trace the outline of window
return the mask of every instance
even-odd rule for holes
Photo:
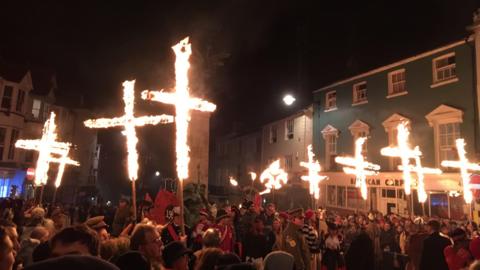
[[[398,94],[401,94],[406,92],[406,84],[405,73],[405,69],[401,69],[401,70],[394,71],[389,73],[388,78],[389,85],[388,90],[388,96],[394,96]]]
[[[13,87],[9,86],[5,86],[2,100],[1,107],[3,109],[9,110],[11,109],[11,105],[13,92]]]
[[[13,160],[14,159],[15,149],[15,144],[18,138],[19,132],[18,130],[14,129],[12,129],[10,140],[10,143],[8,153],[8,158],[9,160]]]
[[[41,101],[36,99],[33,100],[32,111],[33,117],[37,119],[40,117],[41,103]]]
[[[439,144],[440,160],[454,160],[458,158],[457,156],[456,143],[456,139],[460,138],[460,127],[459,123],[449,123],[445,124],[441,124],[438,126],[439,132]]]
[[[285,138],[286,140],[290,140],[294,138],[294,119],[289,119],[286,121],[285,130]]]
[[[345,207],[346,203],[346,193],[345,195],[346,188],[342,186],[338,186],[337,189],[337,205],[343,207]]]
[[[16,111],[21,113],[22,112],[25,96],[25,91],[24,91],[20,89],[19,88],[16,103]]]
[[[364,137],[368,137],[370,128],[368,124],[360,120],[355,120],[349,127],[349,129],[353,137],[353,145],[355,145],[356,140],[359,138]],[[366,156],[367,150],[367,144],[368,140],[363,144],[362,154]]]
[[[290,171],[292,168],[293,164],[293,160],[292,155],[286,155],[285,158],[285,167],[287,171]]]
[[[361,196],[360,189],[355,187],[347,187],[347,207],[349,208],[362,209],[366,207],[366,203]]]
[[[456,54],[452,53],[440,57],[433,60],[433,73],[434,83],[445,81],[451,79],[456,78],[456,68],[455,55]]]
[[[367,83],[365,82],[360,82],[362,83],[355,84],[353,87],[353,104],[356,104],[363,103],[367,102]]]
[[[337,142],[339,131],[331,125],[327,125],[321,132],[325,141],[325,166],[327,170],[334,170],[336,167],[335,157],[337,156]]]
[[[0,160],[3,160],[3,156],[5,145],[6,133],[7,129],[2,127],[0,127]]]
[[[388,145],[391,147],[396,147],[397,145],[397,133],[398,135],[397,129],[398,125],[402,123],[406,123],[408,128],[410,121],[408,118],[396,113],[394,113],[383,122],[382,124],[388,136]],[[394,171],[398,170],[398,166],[401,165],[401,159],[397,157],[389,157],[389,170]]]
[[[382,189],[382,197],[385,198],[396,198],[396,190],[394,189]]]
[[[326,99],[325,110],[331,110],[336,109],[336,91],[331,91],[326,93]]]
[[[272,145],[272,143],[276,143],[277,141],[277,127],[276,125],[272,125],[270,128],[269,133],[269,141]]]
[[[353,145],[355,145],[356,140],[359,138],[366,137],[367,139],[368,135],[368,132],[366,131],[357,131],[354,136],[354,140]],[[364,155],[364,157],[367,153],[367,149],[368,139],[363,143],[362,148],[362,155]]]
[[[327,185],[327,203],[330,205],[336,205],[336,186]]]

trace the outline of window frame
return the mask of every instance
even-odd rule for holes
[[[406,88],[406,69],[404,68],[400,69],[399,69],[389,72],[388,75],[388,89],[387,98],[391,98],[408,94],[408,92]],[[403,81],[399,82],[395,82],[396,84],[401,83],[403,83],[403,91],[399,92],[394,92],[394,86],[393,77],[396,75],[400,74],[402,73],[404,74],[404,78]]]
[[[295,122],[295,118],[290,118],[285,121],[285,140],[293,140],[294,138]],[[291,127],[291,130],[288,129]]]
[[[0,161],[6,160],[4,159],[4,155],[6,143],[8,128],[4,126],[0,126],[0,130],[3,130],[4,132],[3,137],[3,141],[0,140]],[[1,134],[1,131],[0,133]],[[1,139],[1,136],[0,137]]]
[[[269,142],[270,144],[274,144],[278,142],[278,130],[277,125],[271,125],[269,128]]]
[[[367,81],[363,81],[361,82],[355,83],[352,87],[353,95],[352,102],[352,106],[357,105],[365,104],[368,103],[368,86]],[[358,90],[360,90],[364,91],[364,95],[365,95],[364,99],[359,99],[359,97],[357,94]],[[363,89],[359,89],[360,85],[361,86],[365,84],[365,88]]]
[[[12,109],[13,98],[15,90],[15,87],[11,85],[4,85],[2,95],[0,106],[1,110],[11,111]],[[11,91],[10,96],[6,99],[5,95],[7,88],[7,87],[12,90]],[[7,99],[9,103],[9,107],[4,107],[4,103]]]
[[[15,151],[16,149],[15,144],[18,139],[20,136],[20,130],[13,128],[12,128],[10,132],[10,142],[8,148],[7,156],[7,160],[15,160]],[[14,135],[15,133],[15,137]]]
[[[458,77],[456,73],[456,56],[455,52],[450,52],[437,57],[433,59],[432,60],[432,83],[431,87],[434,87],[458,81]],[[440,60],[451,58],[449,57],[455,57],[455,62],[454,64],[450,64],[445,67],[440,68],[445,70],[449,67],[447,66],[453,66],[454,75],[447,78],[439,79],[438,77],[438,73],[437,73],[439,69],[437,66],[437,62],[442,61]]]
[[[325,93],[325,112],[332,111],[337,109],[337,95],[336,90],[332,90]],[[334,104],[330,105],[329,105],[331,100],[335,100]],[[331,98],[330,96],[331,94],[335,94],[335,98]]]

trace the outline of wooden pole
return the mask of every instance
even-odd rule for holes
[[[135,224],[137,221],[137,214],[136,197],[136,191],[135,180],[133,180],[131,181],[132,197],[132,207],[134,211],[133,213],[133,217]]]
[[[53,197],[52,200],[52,204],[51,202],[52,206],[55,204],[57,191],[57,189],[59,188],[55,188],[54,191]]]
[[[181,233],[184,237],[185,235],[184,216],[184,209],[183,190],[183,179],[179,179],[178,184],[177,192],[177,196],[180,202],[180,219]]]
[[[40,189],[41,189],[40,194],[39,200],[39,204],[41,207],[43,203],[43,199],[44,189],[45,185],[43,184]]]

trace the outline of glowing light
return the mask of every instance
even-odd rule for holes
[[[255,172],[251,172],[249,173],[253,182],[254,181],[255,181],[257,177],[257,174]]]
[[[306,167],[308,170],[308,175],[304,176],[301,176],[301,179],[309,182],[309,190],[311,195],[315,195],[314,196],[315,199],[319,199],[320,195],[320,190],[319,183],[324,180],[328,177],[319,175],[320,170],[321,172],[321,167],[318,161],[315,160],[315,156],[312,150],[312,144],[307,147],[308,151],[308,162],[300,162],[300,166]]]
[[[469,162],[469,161],[466,157],[465,145],[464,139],[456,139],[456,146],[459,159],[458,161],[445,160],[440,163],[444,167],[459,168],[462,180],[463,188],[463,193],[464,199],[466,203],[471,203],[473,196],[471,189],[470,182],[470,176],[469,171],[480,171],[480,165],[473,163]]]
[[[84,122],[85,126],[92,128],[100,128],[123,127],[124,129],[122,133],[126,136],[127,151],[127,156],[128,176],[131,181],[135,181],[138,177],[138,153],[136,148],[138,141],[135,128],[140,126],[170,123],[174,121],[173,116],[166,115],[134,117],[134,102],[135,104],[134,88],[135,80],[132,81],[125,81],[123,84],[123,100],[125,105],[124,108],[125,113],[123,116],[112,118],[91,119]]]
[[[364,157],[362,153],[363,144],[365,143],[366,139],[365,137],[360,137],[355,142],[355,157],[342,157],[340,156],[335,158],[335,162],[336,162],[345,166],[343,169],[346,174],[352,174],[356,176],[356,187],[359,187],[361,192],[362,197],[365,201],[367,198],[367,194],[366,175],[376,175],[380,169],[379,165],[375,164],[365,161]]]
[[[398,157],[401,159],[401,165],[397,168],[403,172],[404,186],[405,194],[407,195],[411,194],[412,178],[410,173],[415,172],[417,176],[417,187],[418,199],[420,203],[426,202],[427,196],[425,189],[424,180],[424,174],[440,174],[442,173],[441,169],[422,167],[421,158],[422,153],[419,147],[417,146],[412,149],[409,142],[409,132],[406,126],[406,123],[402,123],[397,126],[397,147],[386,147],[381,149],[381,154],[385,156]],[[410,159],[414,159],[415,165],[410,164]]]
[[[284,170],[280,168],[280,160],[277,160],[270,164],[268,168],[264,170],[260,176],[260,179],[259,179],[261,183],[265,183],[266,190],[260,193],[260,195],[262,195],[268,193],[272,190],[279,189],[282,187],[282,184],[287,184],[288,180],[288,175]]]
[[[160,172],[158,171],[156,171],[155,173],[155,177],[156,175],[157,177],[160,176]]]
[[[288,94],[289,95],[284,96],[283,100],[286,105],[289,106],[293,104],[296,100],[292,95]]]
[[[35,185],[45,185],[48,180],[48,172],[50,167],[50,163],[58,163],[59,166],[55,183],[56,188],[60,186],[66,164],[70,165],[79,166],[78,162],[68,158],[68,156],[71,145],[70,143],[55,141],[57,140],[57,136],[55,120],[55,113],[51,111],[50,118],[45,122],[41,139],[37,140],[17,140],[14,147],[30,150],[38,151],[39,153],[34,174],[35,176]]]
[[[175,76],[176,80],[175,93],[166,93],[162,91],[152,91],[146,90],[142,92],[142,99],[151,100],[168,104],[174,105],[176,110],[175,122],[176,124],[176,163],[178,179],[181,181],[188,178],[189,174],[188,167],[190,159],[189,154],[190,150],[187,141],[188,127],[190,119],[189,110],[196,110],[208,112],[212,112],[216,109],[216,105],[198,98],[189,97],[189,88],[188,71],[190,67],[189,58],[192,52],[188,37],[172,47],[176,55],[175,68]]]
[[[238,185],[237,179],[236,181],[232,176],[231,178],[230,176],[229,181],[231,185],[237,187],[235,186],[239,186]]]

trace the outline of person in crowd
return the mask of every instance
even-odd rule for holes
[[[353,239],[347,252],[345,256],[345,263],[346,269],[351,270],[374,270],[374,252],[373,243],[368,234],[364,232],[359,232]]]
[[[416,218],[411,226],[411,233],[407,240],[406,253],[411,260],[407,263],[407,270],[420,270],[421,253],[422,254],[424,240],[428,237],[428,233],[424,229],[423,222],[424,222],[422,218]]]
[[[45,216],[46,214],[44,209],[40,207],[34,207],[26,211],[25,216],[28,220],[25,227],[23,231],[21,240],[28,239],[31,233],[31,232],[35,227],[40,226],[45,227],[50,233],[52,236],[55,232],[55,227],[54,223],[51,219],[47,219]]]
[[[445,259],[447,263],[449,270],[458,270],[463,269],[472,263],[474,259],[470,252],[469,247],[470,242],[467,238],[466,232],[460,228],[456,228],[451,235],[452,241],[453,239],[454,244],[449,246],[445,247],[444,252]]]
[[[231,219],[227,212],[223,209],[219,209],[221,210],[218,210],[216,219],[217,223],[215,227],[219,232],[220,236],[220,248],[225,252],[233,252],[234,248],[235,238],[234,233],[234,229],[231,224],[232,224]]]
[[[130,241],[130,248],[134,251],[138,251],[144,255],[150,262],[154,270],[155,269],[160,269],[161,264],[162,252],[161,254],[162,242],[160,236],[158,232],[154,226],[146,224],[137,224],[131,236]]]
[[[76,254],[71,255],[67,255],[55,258],[51,258],[31,265],[25,268],[25,270],[58,270],[62,269],[75,270],[84,270],[88,269],[103,270],[120,270],[115,265],[94,256],[87,256]]]
[[[194,227],[192,233],[193,249],[194,251],[198,250],[202,248],[202,239],[203,235],[211,225],[210,219],[209,221],[210,216],[207,210],[202,208],[199,212],[199,220],[195,226]]]
[[[188,270],[188,266],[189,256],[192,252],[190,249],[186,248],[183,242],[177,241],[173,241],[166,245],[163,251],[162,256],[163,265],[166,270]]]
[[[205,249],[210,248],[220,248],[220,234],[218,230],[214,228],[210,228],[206,230],[207,231],[203,234],[202,241],[202,249],[195,251],[194,254],[195,258],[200,258]]]
[[[24,267],[25,267],[33,263],[33,253],[36,247],[45,242],[48,241],[50,234],[48,230],[44,227],[39,226],[34,228],[30,235],[29,239],[24,239],[20,244],[20,250],[18,254],[18,258],[22,263]]]
[[[265,230],[262,217],[259,216],[255,218],[253,226],[250,232],[246,236],[245,243],[245,247],[244,245],[245,251],[246,261],[251,262],[261,262],[266,255],[271,251],[266,234],[265,235]]]
[[[286,252],[280,251],[273,251],[268,254],[265,258],[264,263],[264,270],[290,270],[294,269],[294,259],[292,255]]]
[[[134,222],[133,217],[133,212],[127,199],[123,198],[122,197],[119,201],[118,207],[115,213],[112,226],[112,235],[115,236],[119,236],[120,234],[123,230],[129,223]]]
[[[318,236],[318,233],[316,229],[318,227],[316,223],[316,216],[314,210],[308,209],[305,213],[305,222],[302,231],[304,235],[308,245],[310,253],[312,257],[312,269],[316,269],[317,263],[319,259],[320,251],[320,244]]]
[[[251,227],[253,226],[253,222],[255,218],[257,215],[255,211],[255,207],[252,201],[246,201],[243,203],[241,208],[246,212],[242,215],[240,222],[240,236],[242,240],[242,244],[245,239],[245,235],[249,232],[251,231]]]
[[[395,236],[395,231],[392,227],[390,221],[384,222],[383,228],[380,233],[380,246],[383,252],[382,257],[382,269],[392,269],[394,262],[394,253],[399,253],[399,248],[396,241]]]
[[[397,225],[396,238],[396,242],[398,246],[400,249],[401,254],[406,254],[407,239],[408,239],[410,232],[409,232],[411,225],[405,228],[401,225]]]
[[[281,250],[291,254],[294,258],[295,263],[294,264],[296,270],[310,270],[310,257],[309,250],[301,229],[303,228],[304,222],[304,216],[303,209],[300,208],[291,210],[288,214],[290,218],[288,224],[283,233],[281,246]]]
[[[117,258],[114,263],[120,270],[152,270],[152,266],[150,262],[141,252],[135,251],[128,251]]]
[[[104,220],[105,216],[98,216],[90,218],[85,222],[85,226],[86,225],[97,233],[101,242],[108,240],[110,236],[107,230],[108,226],[105,222]]]
[[[165,215],[168,222],[166,226],[162,229],[161,234],[161,238],[164,245],[171,243],[169,242],[179,241],[183,242],[187,246],[191,245],[190,239],[187,235],[191,235],[189,227],[185,225],[185,231],[186,235],[182,235],[181,223],[180,212],[180,207],[176,206],[169,206],[166,210]]]
[[[2,226],[0,226],[0,270],[12,270],[15,262],[16,253],[14,247],[13,243],[9,237],[6,229]]]
[[[228,253],[228,252],[221,255],[220,255],[217,261],[216,270],[223,270],[231,265],[237,264],[241,263],[241,258],[240,260],[239,256],[234,253]]]
[[[430,220],[427,224],[427,230],[429,235],[423,242],[423,247],[420,264],[420,270],[429,270],[433,269],[440,270],[448,270],[448,266],[445,259],[444,252],[445,248],[451,244],[449,240],[439,235],[440,225],[439,221],[435,220]]]
[[[328,270],[335,270],[343,266],[343,262],[341,256],[341,241],[338,233],[338,229],[336,223],[329,223],[329,232],[325,238],[325,251],[324,256],[322,259],[322,265]]]
[[[51,241],[51,257],[57,257],[73,254],[83,255],[98,256],[99,254],[99,241],[96,233],[85,225],[77,225],[72,227],[68,227],[64,229],[52,237]]]
[[[283,230],[283,226],[280,219],[278,217],[274,219],[272,226],[272,230],[273,236],[275,240],[273,246],[269,249],[274,250],[280,250],[282,240]]]
[[[54,208],[50,217],[53,223],[55,233],[60,231],[65,228],[68,224],[68,216],[63,213],[61,208],[59,207],[55,207],[57,208]]]
[[[206,270],[215,269],[218,263],[219,258],[223,255],[223,251],[221,249],[217,248],[206,248],[198,260],[194,269],[197,270]]]
[[[369,213],[368,216],[368,223],[366,227],[366,232],[369,236],[372,241],[374,249],[375,259],[375,269],[379,269],[382,259],[383,252],[380,245],[380,235],[381,231],[379,226],[376,221],[375,216],[373,213]]]
[[[261,214],[264,221],[265,228],[269,229],[270,231],[272,228],[273,222],[276,216],[277,212],[276,213],[276,208],[274,203],[268,203],[265,209]]]

